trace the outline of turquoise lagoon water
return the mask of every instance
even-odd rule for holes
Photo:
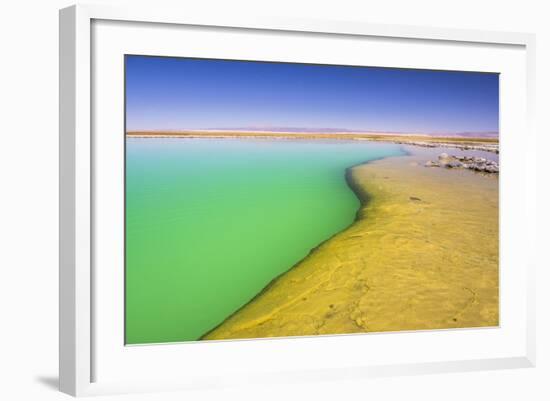
[[[126,142],[126,344],[188,341],[198,339],[250,300],[274,278],[289,269],[308,254],[310,250],[351,224],[360,203],[345,181],[345,171],[348,167],[371,160],[403,153],[398,145],[356,141],[231,139],[129,138]]]

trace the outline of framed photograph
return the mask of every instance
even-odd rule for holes
[[[115,9],[103,6],[74,6],[60,11],[60,390],[73,395],[207,388],[251,383],[305,381],[535,366],[534,312],[534,134],[532,127],[534,72],[534,36],[527,34],[376,25],[366,23],[259,18],[238,20],[148,9]]]

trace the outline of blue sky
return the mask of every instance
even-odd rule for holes
[[[278,129],[292,127],[297,130],[346,129],[356,131],[417,132],[429,133],[498,132],[498,74],[317,65],[138,56],[126,56],[126,130],[243,129]]]

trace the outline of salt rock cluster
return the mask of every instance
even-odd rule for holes
[[[481,157],[465,156],[453,156],[446,153],[441,153],[438,157],[438,161],[429,161],[425,163],[425,167],[435,167],[458,168],[468,169],[480,172],[489,173],[499,173],[499,164],[495,161]]]

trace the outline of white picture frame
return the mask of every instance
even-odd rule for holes
[[[533,113],[534,107],[534,34],[493,32],[406,26],[375,25],[361,22],[300,20],[271,18],[233,19],[212,15],[187,15],[184,9],[166,11],[154,8],[114,8],[107,6],[79,5],[60,10],[60,312],[60,390],[74,396],[125,392],[214,387],[250,382],[280,382],[300,380],[314,380],[459,371],[529,367],[535,364],[534,278],[535,262],[532,251],[535,222],[535,181]],[[479,46],[510,47],[520,50],[517,74],[525,72],[526,76],[513,82],[526,94],[518,101],[525,110],[518,117],[516,127],[523,127],[521,142],[525,145],[516,147],[513,136],[506,138],[508,150],[513,148],[520,165],[512,172],[500,176],[514,184],[522,183],[523,192],[510,207],[521,208],[520,220],[502,221],[505,227],[517,226],[523,233],[524,239],[515,251],[514,261],[520,261],[517,267],[523,274],[517,296],[522,299],[519,313],[521,332],[493,352],[472,354],[466,357],[440,360],[417,360],[412,354],[406,363],[382,359],[377,362],[363,364],[350,359],[332,367],[329,360],[326,365],[315,367],[305,365],[294,369],[285,369],[292,361],[282,360],[275,370],[259,370],[256,375],[227,375],[221,370],[210,376],[191,369],[185,379],[160,374],[155,377],[147,373],[133,381],[131,371],[127,377],[112,375],[100,381],[95,360],[98,352],[110,352],[103,344],[96,345],[98,319],[93,296],[114,297],[102,289],[108,277],[94,275],[94,234],[97,230],[95,210],[95,172],[108,143],[98,144],[93,139],[94,113],[92,77],[97,66],[94,54],[105,41],[93,41],[94,24],[102,21],[112,24],[117,22],[152,24],[160,25],[159,35],[166,35],[165,28],[184,26],[272,33],[319,35],[324,37],[355,38],[379,38],[473,47]],[[200,349],[186,349],[190,356],[208,353],[213,359],[222,353],[227,358],[236,357],[246,346],[252,353],[297,352],[296,345],[313,353],[324,347],[337,347],[344,341],[360,343],[365,338],[360,336],[340,337],[336,339],[326,338],[323,343],[306,338],[214,343],[206,352],[207,343]],[[462,336],[475,342],[478,334],[491,341],[488,329],[483,333],[479,330],[440,331],[425,335],[423,342],[445,337],[447,342]],[[163,360],[163,347],[149,346],[151,352],[134,351],[133,362],[143,357],[147,362]],[[380,334],[370,339],[392,336],[404,346],[408,340],[391,334]],[[101,336],[110,335],[107,318]],[[113,357],[108,363],[123,363]],[[503,165],[508,156],[503,152]],[[505,350],[513,341],[514,347]]]

